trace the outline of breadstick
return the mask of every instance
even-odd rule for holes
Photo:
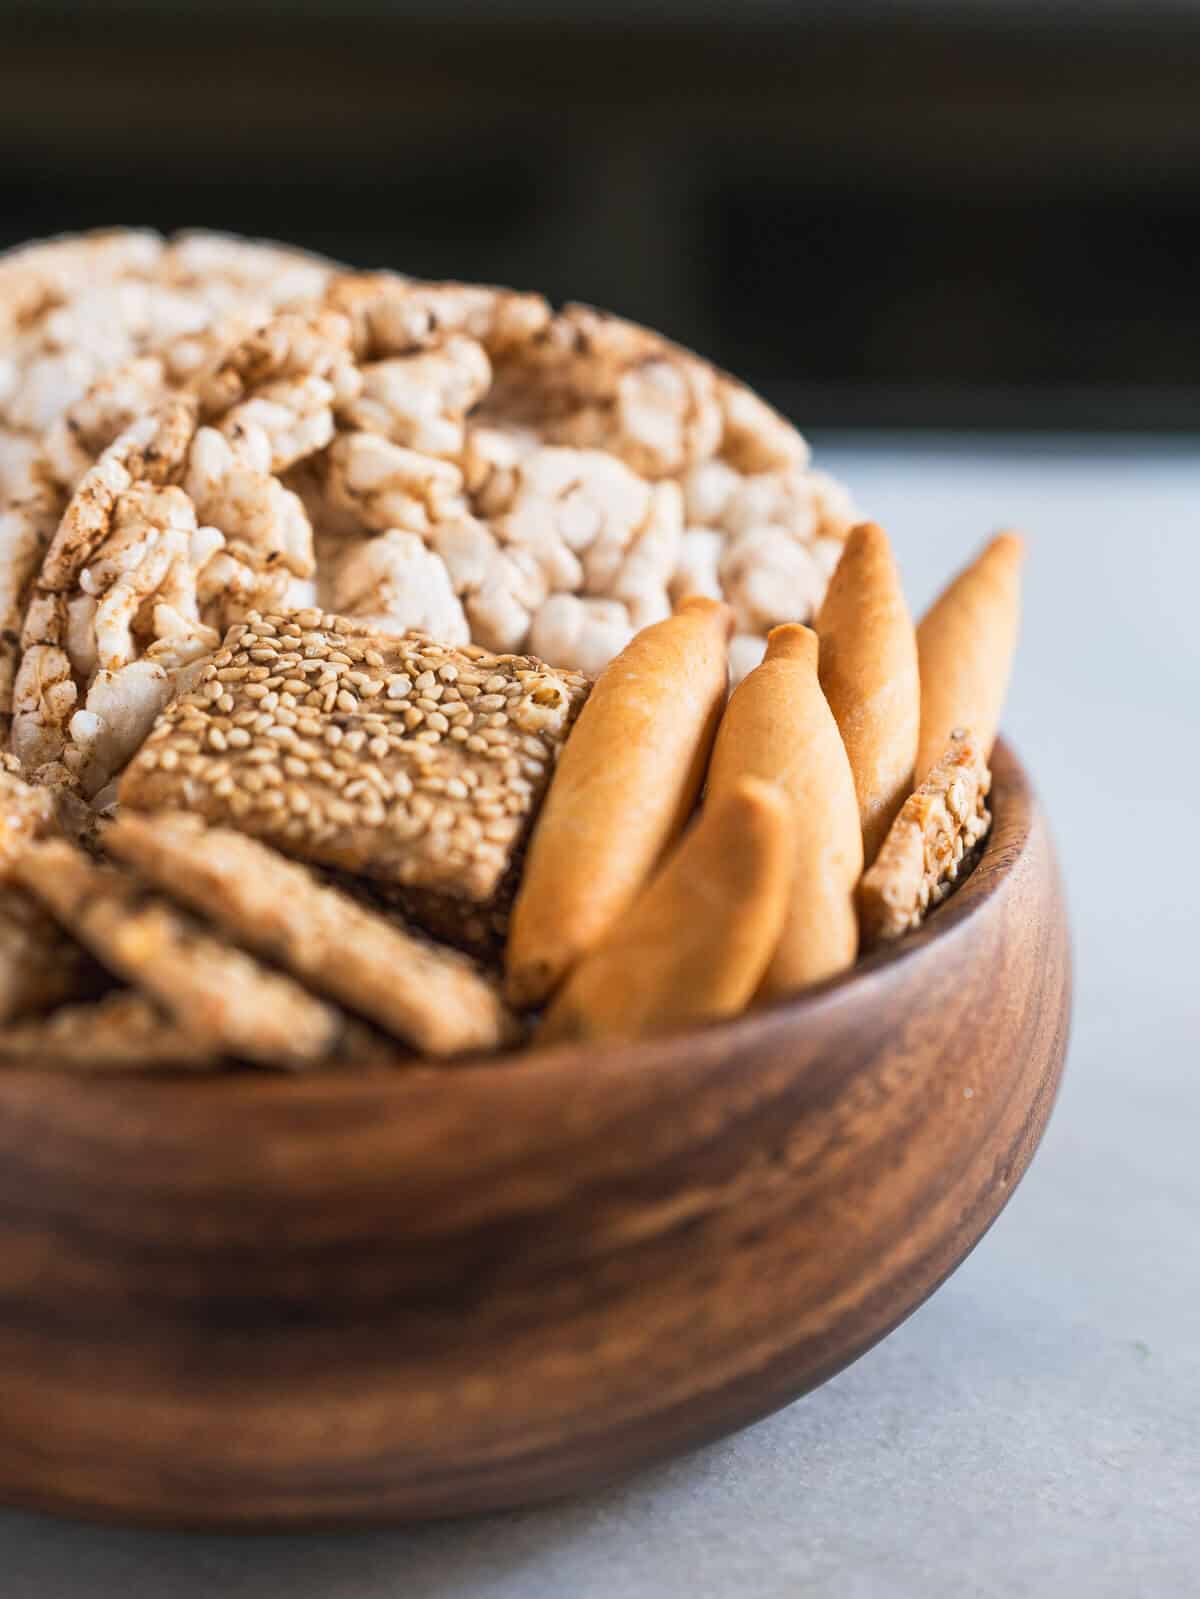
[[[986,762],[993,744],[1008,684],[1019,623],[1019,581],[1025,546],[1019,534],[1007,531],[996,536],[971,565],[955,578],[927,612],[917,630],[921,696],[921,721],[915,775],[917,784],[923,782],[946,749],[955,730],[970,732]]]
[[[855,784],[863,836],[864,864],[870,866],[893,820],[911,789],[920,722],[920,685],[915,632],[887,536],[877,524],[865,523],[852,529],[814,626],[820,640],[819,683],[841,732]]]
[[[747,774],[780,784],[790,800],[794,819],[795,857],[789,914],[761,990],[765,998],[799,989],[850,966],[856,957],[858,933],[853,893],[862,869],[862,835],[853,778],[844,745],[818,680],[818,640],[814,631],[789,623],[771,630],[764,662],[743,681],[730,700],[717,737],[709,775],[709,804]]]
[[[632,1038],[740,1013],[754,994],[777,944],[788,909],[793,845],[791,807],[779,787],[745,776],[707,803],[697,820],[624,917],[578,965],[559,992],[538,1033],[538,1042]]]
[[[523,881],[513,908],[506,960],[508,995],[518,1005],[538,1004],[549,995],[584,954],[598,944],[626,911],[688,819],[698,794],[727,689],[727,641],[734,625],[731,609],[712,599],[689,597],[671,617],[640,632],[600,675],[564,748],[531,840]]]

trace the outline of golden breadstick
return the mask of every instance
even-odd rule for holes
[[[928,611],[917,629],[921,695],[921,721],[915,772],[916,784],[923,782],[946,749],[956,729],[971,732],[986,762],[993,744],[1007,688],[1019,624],[1019,582],[1025,544],[1018,534],[1007,531],[996,536],[971,565],[954,579]]]
[[[887,536],[877,524],[865,523],[852,529],[814,626],[820,640],[819,681],[842,736],[855,784],[863,835],[864,863],[870,866],[900,806],[911,791],[920,720],[920,685],[915,632]]]
[[[531,840],[524,877],[513,908],[506,958],[508,996],[519,1005],[538,1004],[552,992],[584,953],[596,946],[628,908],[690,816],[701,785],[727,686],[727,642],[734,624],[731,609],[712,599],[685,598],[674,615],[641,631],[601,673],[564,748]]]
[[[701,815],[619,923],[577,966],[555,998],[537,1036],[539,1042],[632,1038],[742,1012],[753,995],[777,945],[790,901],[790,871],[794,850],[790,803],[779,787],[746,776],[706,803]]]
[[[761,991],[769,998],[798,989],[852,965],[859,940],[853,892],[862,870],[862,835],[853,779],[844,745],[818,680],[818,642],[816,634],[801,625],[787,624],[771,631],[764,662],[743,681],[730,700],[716,740],[708,780],[709,804],[744,775],[754,775],[779,784],[790,799],[794,817],[795,859],[789,915]]]

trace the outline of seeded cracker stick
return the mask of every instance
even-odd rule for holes
[[[753,995],[777,945],[788,910],[794,844],[790,803],[778,787],[747,776],[706,804],[700,817],[618,924],[576,967],[553,1002],[538,1035],[539,1042],[632,1038],[740,1013]]]
[[[945,751],[956,728],[970,731],[985,761],[991,752],[1007,687],[1019,624],[1019,575],[1024,553],[1023,539],[1007,531],[996,536],[973,563],[952,581],[922,619],[917,631],[921,687],[921,723],[915,775],[918,784],[924,781]]]
[[[846,747],[858,799],[865,864],[872,863],[894,817],[911,790],[920,719],[920,687],[915,633],[887,536],[877,524],[865,523],[852,529],[814,626],[820,640],[819,680]]]
[[[708,598],[688,597],[673,616],[640,632],[600,675],[564,749],[531,841],[524,878],[513,909],[506,959],[508,996],[520,1006],[544,1001],[585,953],[596,946],[622,917],[689,816],[702,782],[727,685],[727,643],[734,621],[729,607]]]
[[[992,775],[969,734],[953,736],[946,751],[922,785],[906,800],[871,868],[865,872],[858,889],[861,938],[865,947],[884,939],[895,939],[921,922],[947,896],[965,870],[969,870],[974,850],[987,831],[991,820],[986,802]]]
[[[850,966],[856,957],[858,934],[853,892],[862,869],[862,836],[853,779],[842,739],[817,679],[818,643],[815,632],[794,623],[771,630],[764,662],[749,674],[730,699],[714,748],[708,783],[708,804],[730,790],[746,774],[779,784],[793,805],[795,862],[788,918],[762,986],[764,998],[792,992]]]

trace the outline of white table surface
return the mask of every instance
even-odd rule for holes
[[[993,526],[1019,524],[1031,535],[1026,628],[1006,726],[1036,777],[1055,826],[1068,882],[1076,939],[1077,1001],[1068,1077],[1042,1151],[1003,1217],[954,1278],[893,1336],[823,1389],[738,1436],[566,1508],[368,1534],[244,1538],[102,1529],[0,1511],[0,1596],[10,1599],[546,1599],[794,1599],[807,1595],[843,1599],[1187,1599],[1200,1593],[1200,605],[1200,448],[1194,443],[862,438],[827,441],[817,455],[893,533],[917,608]]]

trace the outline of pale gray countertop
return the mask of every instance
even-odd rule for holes
[[[1200,450],[1195,443],[889,438],[825,440],[818,460],[853,483],[861,504],[892,530],[918,607],[992,526],[1017,523],[1031,534],[1026,630],[1006,726],[1037,779],[1055,826],[1069,886],[1077,950],[1077,1008],[1067,1081],[1040,1156],[996,1227],[952,1280],[893,1336],[822,1390],[736,1437],[567,1508],[390,1532],[244,1539],[99,1529],[0,1512],[0,1591],[6,1599],[275,1599],[671,1599],[893,1599],[1187,1599],[1200,1593],[1200,877]]]

